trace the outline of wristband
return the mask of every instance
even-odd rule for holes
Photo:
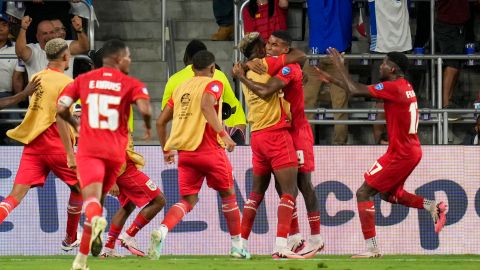
[[[221,137],[224,137],[228,134],[224,131],[226,130],[223,130],[217,134]]]

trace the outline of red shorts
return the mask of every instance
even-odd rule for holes
[[[80,183],[82,189],[87,186],[93,183],[103,183],[102,194],[106,194],[111,188],[114,184],[121,169],[123,163],[89,156],[77,156],[76,160]]]
[[[275,129],[273,130],[262,130],[253,132],[251,136],[251,142],[253,170],[255,175],[265,175],[269,174],[273,171],[289,167],[298,167],[298,162],[291,136],[287,129]]]
[[[30,154],[22,153],[20,163],[14,183],[17,184],[29,185],[33,187],[38,186],[43,186],[50,171],[51,171],[59,178],[68,185],[72,186],[78,183],[77,175],[74,170],[67,167],[67,158],[65,154]]]
[[[313,147],[314,143],[313,133],[311,128],[308,124],[296,129],[289,130],[291,135],[298,159],[299,167],[298,171],[306,173],[314,171],[315,167]]]
[[[152,180],[146,175],[142,172],[136,168],[135,164],[129,160],[126,166],[125,172],[117,178],[116,182],[119,188],[120,193],[118,199],[122,207],[131,201],[138,207],[142,207],[146,205],[154,199],[161,193],[160,190]]]
[[[205,177],[206,178],[208,186],[218,191],[231,189],[234,185],[233,180],[232,168],[224,149],[220,149],[209,152],[200,152],[178,151],[178,176],[180,195],[185,196],[199,193]]]
[[[411,174],[420,161],[422,156],[421,151],[416,151],[407,157],[400,157],[396,155],[386,154],[379,158],[374,164],[371,169],[364,174],[364,177],[367,184],[381,193],[390,193],[395,194],[399,189],[403,189],[404,184],[409,175]]]

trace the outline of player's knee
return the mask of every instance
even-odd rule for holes
[[[160,194],[156,197],[154,198],[153,203],[158,207],[161,209],[165,206],[166,202],[166,200],[164,195],[161,191]]]
[[[356,195],[357,201],[365,201],[369,200],[370,196],[365,188],[362,186],[356,191]]]

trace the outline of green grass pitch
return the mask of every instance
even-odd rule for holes
[[[256,256],[248,261],[231,259],[225,256],[163,256],[157,261],[130,256],[123,258],[107,259],[89,258],[89,264],[90,270],[158,269],[173,270],[201,270],[205,269],[214,270],[262,270],[266,269],[285,270],[331,270],[335,269],[342,270],[394,270],[398,269],[419,270],[443,270],[447,269],[480,270],[480,255],[442,255],[428,256],[406,255],[387,256],[377,259],[351,259],[347,256],[318,255],[316,258],[307,260],[273,260],[267,256]],[[45,270],[70,269],[74,256],[0,256],[0,270],[22,270],[26,269]]]

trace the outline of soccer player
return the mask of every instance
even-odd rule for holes
[[[227,129],[229,134],[236,143],[242,145],[245,143],[245,135],[244,135],[246,124],[245,114],[241,104],[236,97],[234,92],[231,87],[229,81],[225,75],[221,70],[216,69],[213,78],[222,82],[224,89],[222,96],[224,104],[228,104],[231,109],[230,111],[231,115],[225,120],[225,124],[228,128]],[[168,80],[165,88],[162,100],[162,109],[164,109],[173,92],[178,86],[194,76],[194,72],[192,68],[192,60],[194,55],[201,50],[207,50],[206,46],[201,40],[194,39],[189,42],[185,50],[183,61],[186,67],[172,75]],[[228,106],[222,106],[223,109]]]
[[[277,213],[277,232],[274,250],[272,254],[272,258],[304,258],[287,249],[287,238],[290,228],[295,201],[298,191],[295,179],[296,179],[298,163],[291,137],[289,133],[290,121],[288,105],[283,98],[283,93],[276,92],[268,97],[260,97],[250,90],[248,86],[242,84],[242,89],[249,109],[248,120],[251,126],[252,134],[251,140],[253,171],[253,186],[252,191],[244,208],[242,223],[242,238],[245,243],[248,239],[256,213],[256,210],[262,201],[270,180],[270,176],[273,171],[282,193]],[[267,70],[271,68],[265,58],[265,43],[257,31],[246,35],[239,45],[241,52],[249,59],[262,58]],[[268,73],[261,75],[249,70],[247,76],[255,81],[266,82],[271,77]],[[240,64],[235,64],[233,74],[243,82],[246,78],[244,70]]]
[[[375,229],[375,209],[372,197],[379,193],[382,199],[393,204],[401,204],[408,207],[426,210],[430,212],[435,224],[435,232],[439,233],[445,224],[447,205],[443,202],[436,202],[408,192],[404,190],[404,184],[406,180],[421,160],[422,152],[417,134],[418,122],[418,107],[415,93],[411,85],[404,77],[408,67],[408,60],[404,53],[396,52],[391,52],[386,55],[380,67],[380,83],[368,86],[353,81],[349,75],[343,63],[343,59],[336,49],[330,47],[328,51],[331,59],[337,70],[341,75],[340,80],[317,68],[320,79],[328,83],[334,83],[354,95],[360,95],[385,100],[385,114],[389,140],[389,146],[386,153],[378,159],[364,175],[365,181],[356,193],[359,216],[362,230],[367,247],[367,251],[351,258],[376,258],[382,256],[378,247]]]
[[[117,237],[122,246],[129,250],[133,254],[139,256],[145,256],[144,252],[139,249],[134,236],[155,217],[163,208],[165,204],[165,198],[163,194],[153,181],[144,173],[140,170],[145,164],[144,158],[133,150],[133,139],[129,135],[129,143],[127,151],[127,161],[123,173],[116,179],[116,185],[110,190],[110,194],[118,197],[121,207],[115,214],[112,219],[106,244],[101,253],[101,257],[122,257],[115,249],[115,244]],[[127,219],[136,207],[143,208],[137,215],[135,219],[126,232],[120,234]]]
[[[151,111],[148,92],[143,83],[127,75],[131,61],[129,49],[124,42],[117,40],[108,40],[103,47],[103,67],[78,76],[62,93],[58,101],[57,109],[60,116],[78,130],[79,123],[71,114],[69,109],[79,97],[82,104],[81,127],[79,137],[78,152],[76,157],[80,182],[85,203],[83,208],[86,218],[79,251],[72,265],[72,269],[88,269],[87,264],[88,253],[92,250],[92,255],[99,255],[102,245],[101,236],[107,224],[106,220],[102,215],[103,209],[101,203],[105,194],[111,189],[126,159],[125,151],[128,143],[128,128],[127,123],[131,104],[135,102],[143,118],[147,129],[151,129],[150,123]]]
[[[266,82],[257,82],[242,76],[239,77],[240,81],[246,85],[249,89],[262,98],[270,97],[282,89],[285,96],[285,100],[289,102],[292,115],[292,124],[290,132],[298,158],[299,165],[296,183],[304,198],[307,211],[308,219],[311,230],[311,235],[306,245],[303,244],[304,240],[299,232],[299,229],[296,206],[293,215],[288,246],[292,251],[296,251],[306,258],[312,257],[324,248],[324,241],[320,234],[320,218],[318,201],[311,180],[311,174],[314,170],[313,137],[312,131],[304,112],[304,100],[302,80],[302,72],[299,64],[294,63],[286,65],[271,78]],[[291,38],[288,33],[281,31],[275,31],[270,37],[266,46],[266,54],[277,57],[287,53],[291,50]]]
[[[61,247],[63,250],[67,251],[78,245],[77,236],[77,229],[83,202],[76,174],[71,168],[75,168],[75,160],[73,152],[73,143],[70,137],[70,131],[67,124],[56,115],[56,101],[64,87],[73,80],[62,73],[68,66],[70,55],[67,43],[62,39],[52,39],[46,43],[45,50],[49,62],[47,68],[32,76],[34,85],[39,83],[38,89],[32,96],[28,110],[21,124],[14,129],[8,131],[7,135],[11,138],[24,144],[24,149],[13,187],[10,193],[0,204],[0,225],[4,220],[23,199],[32,187],[43,186],[50,171],[67,184],[71,191],[67,209],[68,213],[66,235]]]
[[[221,120],[222,93],[224,89],[222,83],[212,78],[215,71],[215,56],[210,52],[204,50],[195,54],[193,58],[193,68],[195,76],[176,88],[169,101],[157,120],[157,127],[160,143],[163,147],[165,163],[174,164],[174,150],[178,151],[178,177],[181,200],[169,209],[160,227],[152,231],[150,244],[148,252],[150,258],[158,259],[166,236],[198,202],[198,195],[205,177],[206,178],[208,186],[216,190],[222,199],[222,210],[226,219],[232,242],[230,256],[247,259],[251,256],[244,250],[240,235],[240,212],[237,205],[231,165],[222,146],[219,145],[219,136],[228,151],[232,151],[236,145],[224,129]],[[167,142],[166,124],[172,120],[172,129]]]

